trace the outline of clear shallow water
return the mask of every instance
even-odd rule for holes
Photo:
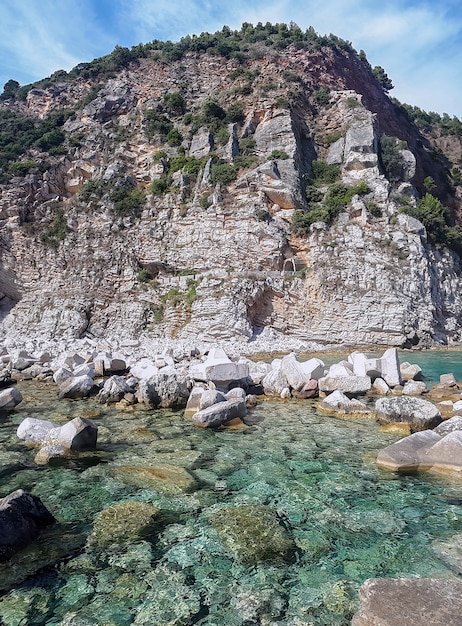
[[[357,607],[357,588],[370,576],[427,575],[450,577],[454,575],[431,549],[432,540],[462,532],[462,485],[440,477],[392,474],[374,467],[376,451],[399,438],[397,434],[383,433],[372,419],[345,421],[318,415],[311,402],[263,402],[250,412],[250,427],[240,431],[197,430],[176,411],[148,411],[138,407],[122,411],[97,405],[92,401],[55,401],[55,387],[20,385],[25,399],[16,412],[0,420],[0,495],[21,487],[39,496],[60,522],[0,572],[0,621],[7,626],[36,625],[84,626],[89,625],[131,625],[268,626],[347,625]],[[222,507],[266,505],[274,511],[296,547],[286,561],[245,562],[213,521]],[[34,466],[33,455],[15,436],[15,428],[27,415],[62,422],[78,415],[90,417],[100,426],[98,451],[49,467]],[[156,533],[115,546],[85,545],[98,512],[111,505],[135,500],[159,507],[160,518]],[[141,467],[165,465],[187,469],[190,484],[180,474],[170,482],[120,471],[120,466]],[[445,361],[442,371],[454,371]],[[418,362],[412,353],[407,360]]]

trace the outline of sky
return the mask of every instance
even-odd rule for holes
[[[240,28],[242,22],[294,22],[303,30],[312,25],[319,34],[332,33],[351,42],[356,50],[364,49],[371,66],[381,65],[396,87],[389,93],[404,103],[417,106],[425,110],[462,118],[462,2],[458,0],[273,0],[182,0],[0,0],[0,91],[9,78],[25,85],[45,77],[60,69],[69,70],[76,65],[110,53],[116,45],[128,47],[156,39],[178,41],[183,35],[220,30],[225,24],[233,28]]]

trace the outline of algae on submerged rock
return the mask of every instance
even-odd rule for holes
[[[138,538],[146,537],[154,533],[157,525],[157,518],[160,510],[152,505],[141,502],[131,501],[117,504],[101,511],[98,515],[94,524],[92,533],[89,535],[87,543],[89,546],[106,547],[112,544],[123,544],[132,542]]]
[[[212,525],[230,550],[234,553],[237,559],[244,563],[253,563],[276,560],[288,560],[295,549],[295,544],[287,531],[280,525],[275,511],[266,505],[244,505],[235,507],[226,507],[216,512],[212,517]]]

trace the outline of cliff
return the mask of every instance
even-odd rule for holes
[[[430,177],[435,186],[432,192],[447,208],[448,224],[456,231],[461,194],[449,174],[458,146],[439,137],[437,146],[413,125],[401,107],[393,104],[373,75],[369,64],[348,47],[322,43],[315,46],[253,47],[243,58],[188,50],[177,60],[167,60],[155,49],[139,59],[132,56],[108,77],[85,70],[28,90],[26,99],[4,98],[0,106],[4,119],[39,124],[52,119],[55,125],[4,166],[0,203],[0,340],[5,343],[43,342],[88,337],[122,344],[136,338],[164,342],[174,339],[187,345],[233,342],[248,351],[347,344],[412,346],[451,345],[461,341],[461,266],[458,254],[439,242],[414,215]],[[390,138],[398,164],[391,168],[384,157],[384,136]]]

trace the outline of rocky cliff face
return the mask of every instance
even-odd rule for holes
[[[436,158],[431,145],[390,101],[358,55],[332,47],[313,50],[288,49],[247,58],[243,66],[235,59],[189,52],[179,61],[167,63],[148,57],[132,63],[95,89],[97,81],[83,78],[30,91],[24,103],[4,101],[1,108],[37,119],[67,108],[73,112],[61,128],[65,138],[64,149],[46,154],[34,145],[22,158],[36,163],[25,176],[13,176],[0,187],[0,330],[3,342],[19,343],[27,337],[41,343],[54,339],[85,337],[108,338],[115,344],[142,336],[165,342],[171,338],[188,343],[237,342],[251,350],[350,344],[428,345],[460,342],[462,277],[459,257],[451,250],[430,246],[424,225],[401,211],[403,204],[415,207],[425,176],[433,177],[440,198],[455,212],[458,205],[457,194],[451,193],[443,160]],[[330,222],[318,220],[302,234],[293,227],[293,216],[306,214],[311,205],[305,189],[314,178],[313,161],[339,166],[339,183],[355,190]],[[399,139],[400,176],[387,178],[380,155],[380,138],[383,134]],[[317,194],[329,193],[328,183],[317,182]]]

